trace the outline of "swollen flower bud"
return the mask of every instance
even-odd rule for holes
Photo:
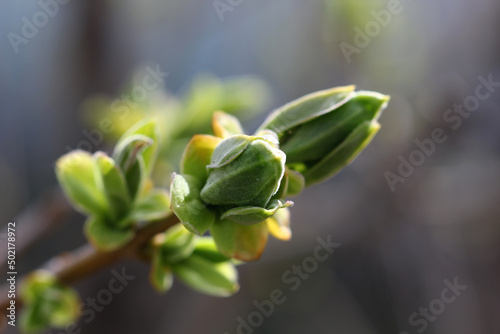
[[[174,174],[171,185],[171,208],[187,229],[202,236],[208,229],[218,249],[225,256],[245,261],[251,261],[259,258],[265,246],[269,233],[282,240],[289,240],[291,235],[288,209],[294,202],[283,200],[289,196],[298,195],[306,186],[319,182],[331,176],[354,159],[371,140],[381,126],[376,121],[388,102],[389,96],[371,92],[354,92],[354,86],[336,88],[307,95],[276,110],[252,136],[241,134],[243,130],[237,119],[221,112],[215,114],[213,120],[213,132],[215,136],[197,135],[188,143],[181,161],[180,174]]]
[[[307,185],[319,182],[331,176],[353,160],[371,140],[380,127],[377,120],[382,110],[386,107],[389,97],[378,93],[362,91],[354,92],[354,86],[348,86],[322,91],[305,96],[284,106],[276,111],[265,121],[259,130],[268,129],[277,133],[281,144],[280,148],[286,154],[288,166],[303,174]]]
[[[235,135],[224,140],[216,147],[213,153],[211,164],[207,166],[208,178],[200,194],[203,201],[211,205],[220,205],[230,209],[237,206],[266,207],[272,197],[278,190],[284,174],[286,157],[282,151],[274,147],[272,143],[262,137],[239,135]]]

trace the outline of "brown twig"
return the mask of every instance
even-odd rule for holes
[[[111,252],[102,252],[97,250],[88,244],[70,253],[62,254],[48,261],[42,268],[52,271],[60,281],[67,284],[71,284],[96,272],[109,266],[119,260],[129,258],[140,260],[144,259],[142,255],[149,242],[153,236],[166,230],[170,227],[178,223],[178,218],[172,214],[164,219],[144,226],[139,228],[134,239],[122,248]],[[11,301],[7,297],[7,292],[8,288],[4,286],[0,295],[0,309],[3,314]],[[21,307],[21,300],[16,299],[16,308]],[[0,321],[5,321],[5,316],[2,316]],[[0,329],[2,324],[0,323]]]

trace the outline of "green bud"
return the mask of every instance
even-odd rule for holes
[[[316,161],[321,159],[330,152],[337,147],[360,125],[365,122],[377,119],[383,106],[387,102],[387,97],[379,94],[357,92],[353,98],[343,105],[336,109],[328,113],[309,121],[298,128],[289,136],[285,136],[281,149],[287,154],[288,163]]]
[[[208,174],[208,179],[201,192],[201,198],[205,203],[213,205],[220,205],[228,207],[245,206],[265,207],[273,195],[278,191],[281,180],[284,174],[286,157],[284,153],[262,137],[239,135],[235,135],[222,141],[214,150],[211,164],[207,166]]]
[[[96,214],[104,216],[108,214],[109,207],[103,190],[103,186],[100,180],[99,172],[94,159],[88,152],[77,150],[66,154],[57,161],[56,166],[56,174],[59,182],[70,202],[78,211],[89,214]]]
[[[331,176],[354,159],[369,142],[377,131],[379,126],[376,121],[387,104],[389,97],[378,93],[362,91],[354,92],[354,86],[349,86],[319,92],[308,95],[288,104],[274,112],[264,123],[260,128],[273,130],[278,134],[281,144],[280,149],[286,154],[288,166],[304,175],[306,186],[323,180]],[[333,153],[341,149],[343,154]]]
[[[23,333],[37,333],[49,327],[63,328],[76,321],[80,312],[80,303],[79,298],[75,290],[59,282],[55,276],[51,272],[43,270],[39,270],[30,274],[20,287],[20,292],[24,305],[20,318],[20,326]]]

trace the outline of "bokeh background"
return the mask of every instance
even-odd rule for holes
[[[157,295],[149,285],[147,265],[127,262],[116,264],[137,278],[89,323],[79,322],[80,333],[237,333],[237,317],[247,318],[256,308],[253,302],[268,299],[272,290],[283,289],[287,299],[253,333],[382,333],[473,334],[500,333],[500,141],[499,86],[455,129],[443,118],[447,110],[475,93],[480,76],[500,82],[500,2],[493,0],[400,0],[400,12],[391,16],[387,24],[377,26],[373,13],[388,9],[388,0],[249,0],[221,2],[230,8],[219,15],[212,0],[181,1],[143,0],[72,0],[62,5],[33,36],[13,47],[12,33],[22,36],[23,25],[42,9],[40,1],[1,1],[0,7],[0,226],[16,219],[18,229],[18,269],[20,274],[30,271],[58,253],[74,249],[85,242],[81,232],[83,217],[61,205],[53,169],[55,159],[89,139],[83,133],[96,129],[96,121],[108,112],[102,102],[120,99],[127,86],[149,66],[169,73],[148,99],[156,113],[184,118],[193,90],[206,97],[190,108],[194,110],[231,105],[226,99],[209,101],[220,85],[231,85],[225,92],[232,99],[234,79],[243,98],[234,110],[244,117],[246,130],[253,131],[268,111],[314,90],[349,84],[393,96],[381,119],[382,131],[356,161],[328,182],[312,187],[296,198],[292,213],[293,239],[287,243],[271,240],[261,261],[240,267],[241,292],[224,300],[200,295],[178,283],[167,295]],[[319,238],[329,237],[341,246],[292,292],[281,277],[286,271],[312,254]],[[442,128],[447,136],[412,174],[391,189],[383,173],[397,173],[400,162],[418,148],[413,141],[428,139],[435,128]],[[408,317],[440,298],[445,282],[455,280],[468,288],[424,327],[411,325]],[[83,300],[94,296],[111,278],[110,268],[76,285]],[[346,58],[340,43],[354,45],[358,27],[364,32],[367,24],[373,28],[368,44]],[[90,150],[110,150],[115,137],[108,135]],[[155,176],[166,185],[168,181],[168,165]],[[5,240],[1,240],[3,276],[4,271]],[[164,117],[166,130],[170,118]]]

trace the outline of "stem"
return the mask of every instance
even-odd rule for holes
[[[145,260],[143,254],[153,236],[164,231],[179,222],[177,217],[172,213],[164,219],[147,225],[138,229],[136,235],[133,240],[123,247],[114,251],[108,252],[102,252],[87,244],[71,253],[67,254],[61,254],[50,260],[42,267],[53,272],[56,276],[58,280],[66,284],[71,284],[96,272],[111,265],[119,260],[127,258],[138,260]],[[7,296],[8,286],[4,286],[1,290],[0,298],[0,311],[4,313],[10,302]],[[16,297],[16,308],[18,309],[22,306],[20,298]],[[3,314],[0,321],[0,328],[3,326],[6,318]]]

